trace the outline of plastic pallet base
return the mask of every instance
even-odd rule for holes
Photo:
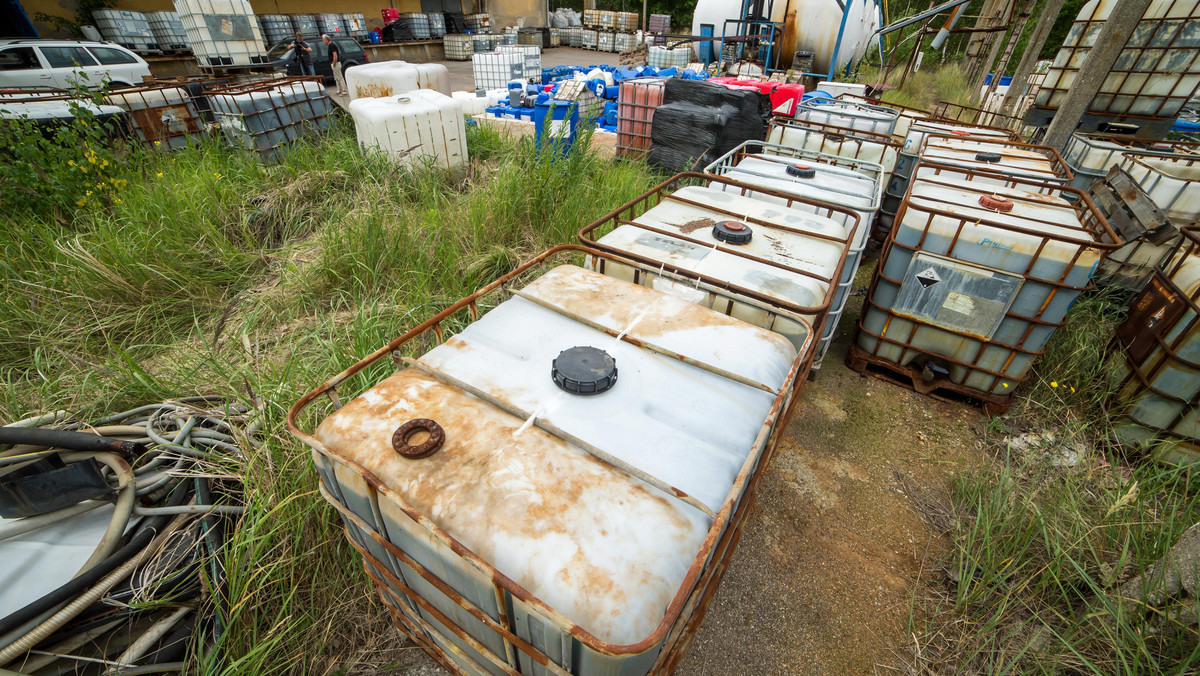
[[[849,347],[845,360],[846,366],[859,374],[872,376],[917,393],[942,401],[955,404],[965,404],[982,409],[985,414],[992,416],[1004,413],[1012,404],[1012,395],[992,395],[946,381],[926,383],[915,366],[901,366],[868,354],[853,343]]]

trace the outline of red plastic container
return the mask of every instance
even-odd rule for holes
[[[394,8],[383,8],[381,11],[383,21],[385,25],[398,20],[399,16],[398,10]]]
[[[793,117],[805,91],[803,85],[734,77],[713,77],[708,81],[721,84],[732,89],[754,89],[770,97],[773,113],[785,117]]]

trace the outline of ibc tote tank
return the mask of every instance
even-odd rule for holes
[[[781,68],[790,67],[793,54],[800,50],[813,51],[814,69],[822,74],[834,70],[839,71],[862,59],[869,49],[875,48],[878,43],[875,33],[880,27],[880,3],[873,0],[775,0],[770,19],[784,24],[790,11],[795,13],[791,26],[785,32],[779,52]],[[716,38],[720,37],[725,20],[739,18],[743,0],[699,0],[696,6],[692,28],[692,35],[700,35],[700,24],[713,24]],[[720,48],[714,42],[714,54]]]
[[[263,37],[258,20],[247,0],[175,0],[174,5],[180,17],[197,60],[201,66],[242,66],[266,63]]]

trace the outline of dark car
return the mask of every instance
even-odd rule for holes
[[[276,71],[285,71],[288,76],[301,76],[300,63],[295,59],[291,45],[294,39],[288,39],[273,46],[267,53]],[[317,75],[322,77],[327,84],[335,82],[329,58],[328,48],[318,35],[305,40],[314,49],[310,55]],[[360,45],[352,38],[336,37],[331,39],[341,50],[341,59],[346,69],[370,61]]]

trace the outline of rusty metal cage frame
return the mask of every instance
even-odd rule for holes
[[[1169,22],[1179,22],[1167,45],[1146,44],[1139,46],[1124,45],[1119,60],[1131,51],[1136,55],[1129,61],[1134,68],[1149,55],[1155,64],[1147,69],[1120,69],[1115,62],[1107,77],[1121,76],[1115,92],[1100,91],[1098,96],[1121,97],[1134,101],[1143,97],[1162,99],[1153,115],[1130,114],[1129,109],[1094,111],[1090,106],[1084,115],[1113,118],[1117,121],[1126,120],[1158,121],[1174,119],[1196,91],[1187,96],[1168,95],[1162,96],[1148,95],[1145,91],[1151,80],[1150,74],[1162,72],[1163,60],[1171,51],[1191,51],[1188,68],[1172,70],[1182,76],[1200,73],[1197,61],[1200,57],[1200,49],[1193,47],[1176,47],[1176,43],[1190,22],[1199,18],[1190,14],[1179,16],[1175,7],[1181,3],[1196,8],[1195,2],[1187,0],[1171,0],[1171,4],[1160,17],[1139,20],[1138,27],[1150,21],[1156,26],[1148,33],[1151,39]],[[1083,36],[1093,30],[1098,34],[1106,19],[1096,18],[1095,13],[1090,17],[1082,20],[1078,17],[1072,22],[1068,38],[1078,30],[1079,40],[1071,44],[1064,44],[1059,51],[1090,51],[1093,47],[1080,45]],[[1061,72],[1054,86],[1048,86],[1043,80],[1038,97],[1045,91],[1047,102],[1057,93],[1065,96],[1068,90],[1060,86],[1066,73],[1073,72],[1077,75],[1083,64],[1082,60],[1077,66],[1050,67]],[[1132,94],[1121,91],[1131,78],[1144,77],[1143,81]],[[1059,108],[1038,104],[1036,98],[1029,111],[1055,111]],[[1180,104],[1173,110],[1163,108],[1174,101]],[[1159,52],[1156,59],[1153,52]]]
[[[1149,282],[1142,292],[1130,302],[1130,313],[1109,342],[1109,350],[1119,350],[1128,372],[1117,384],[1117,395],[1124,405],[1119,415],[1136,425],[1151,432],[1154,440],[1177,442],[1186,447],[1200,463],[1200,439],[1180,434],[1174,430],[1188,413],[1200,407],[1200,391],[1188,399],[1154,387],[1154,379],[1165,369],[1172,366],[1200,373],[1200,364],[1179,356],[1179,352],[1200,323],[1200,286],[1190,294],[1176,284],[1175,276],[1191,257],[1200,257],[1200,225],[1192,225],[1180,229],[1184,243],[1173,256],[1155,267]],[[1148,393],[1180,405],[1178,413],[1165,428],[1148,423],[1133,417],[1134,402]],[[1140,325],[1146,318],[1145,308],[1163,307],[1167,310],[1180,303],[1179,313],[1165,321],[1153,321],[1147,326]],[[1156,349],[1147,349],[1139,361],[1131,352],[1133,348],[1131,337],[1141,338],[1150,337]],[[1166,301],[1163,306],[1152,303],[1155,294]],[[1173,333],[1176,337],[1169,342],[1164,338]],[[1127,396],[1124,391],[1130,387],[1134,388]]]
[[[317,400],[325,396],[336,410],[341,404],[337,388],[369,367],[390,357],[396,362],[414,363],[399,356],[402,348],[441,343],[446,338],[443,326],[466,313],[469,322],[480,318],[480,302],[492,294],[509,294],[508,285],[521,282],[560,255],[572,260],[584,256],[603,258],[642,268],[648,276],[669,273],[684,276],[719,293],[721,281],[656,264],[648,267],[637,260],[569,243],[549,249],[465,298],[459,300],[302,396],[287,412],[287,430],[328,462],[342,464],[363,479],[375,492],[389,494],[416,526],[458,555],[459,559],[490,579],[499,599],[519,600],[586,648],[607,656],[638,655],[660,646],[650,673],[673,674],[701,622],[740,539],[742,528],[752,507],[763,472],[772,457],[797,399],[798,390],[812,366],[817,330],[810,325],[808,348],[798,351],[748,455],[684,579],[654,632],[638,643],[626,645],[609,644],[575,624],[488,563],[401,498],[372,473],[353,460],[342,458],[299,426],[301,414]],[[502,603],[498,621],[378,532],[331,494],[322,476],[319,491],[342,515],[348,540],[364,556],[364,568],[393,615],[393,623],[451,673],[463,673],[426,632],[436,632],[417,613],[413,617],[403,610],[402,595],[427,612],[507,675],[520,676],[516,652],[522,653],[556,676],[571,676],[544,652],[520,637]],[[403,582],[351,536],[351,526],[376,543],[503,640],[506,655],[497,655]],[[469,663],[474,661],[448,641],[448,648]],[[636,344],[636,339],[622,335],[617,338]],[[809,324],[797,316],[792,320]]]
[[[651,143],[651,134],[653,114],[661,104],[666,81],[664,78],[637,78],[621,82],[618,91],[618,114],[616,152],[616,157],[620,159],[643,159],[649,154]],[[630,92],[630,97],[634,97],[634,87],[627,85],[649,85],[658,91],[656,104],[650,102],[642,103],[626,99],[626,92]],[[622,111],[631,110],[636,113],[640,113],[643,117],[622,117]]]
[[[313,117],[284,123],[281,119],[279,127],[265,128],[257,134],[247,131],[251,138],[257,135],[268,136],[276,132],[283,133],[285,140],[265,148],[252,141],[254,147],[242,146],[238,149],[252,153],[266,159],[278,159],[279,151],[292,143],[296,139],[287,139],[287,131],[292,128],[301,127],[312,127],[321,116],[317,115],[314,102],[323,98],[328,99],[321,76],[283,76],[245,82],[236,82],[226,85],[204,88],[205,97],[226,96],[236,96],[264,92],[280,87],[309,82],[320,84],[320,94],[308,96],[307,89],[303,101],[292,105],[307,105]],[[229,115],[244,119],[248,114],[240,112],[236,114],[220,112],[213,108],[214,117]],[[265,110],[257,110],[251,115],[258,115],[269,112]],[[332,115],[333,103],[329,102],[330,110],[324,117]],[[276,94],[271,93],[272,101],[274,103]],[[307,134],[297,134],[297,138]]]
[[[1164,181],[1169,179],[1181,182],[1182,186],[1170,201],[1169,205],[1158,204],[1165,213],[1173,209],[1177,200],[1184,195],[1189,184],[1200,185],[1200,178],[1195,179],[1170,175],[1147,163],[1147,159],[1190,167],[1200,166],[1200,154],[1176,154],[1154,155],[1131,152],[1122,153],[1122,168],[1128,172],[1130,166],[1140,166],[1145,168],[1146,174],[1146,180],[1133,179],[1148,195]],[[1180,226],[1192,225],[1192,223],[1179,223]]]
[[[204,130],[203,124],[195,96],[183,85],[148,83],[141,85],[108,91],[104,98],[104,102],[124,108],[120,103],[109,103],[115,97],[127,97],[135,94],[139,95],[144,107],[138,110],[125,110],[129,116],[133,134],[152,147],[158,147],[165,150],[172,149],[172,140],[183,137],[185,147],[189,142],[189,137],[195,134],[197,139]],[[144,95],[149,92],[161,92],[168,90],[176,90],[181,92],[182,104],[162,103],[151,106]],[[182,107],[184,115],[181,120],[184,127],[182,131],[172,131],[168,125],[162,122],[161,111],[168,110],[178,112]]]
[[[1011,130],[1021,138],[1026,138],[1018,131],[1026,126],[1023,120],[1018,117],[967,105],[944,101],[938,101],[934,106],[931,114],[934,119],[957,123],[965,123],[970,125]],[[963,119],[966,115],[971,119]],[[997,120],[1002,124],[994,124]]]
[[[800,306],[720,279],[719,284],[723,290],[768,306],[780,308],[792,314],[814,317],[810,324],[817,336],[815,343],[822,339],[834,299],[842,288],[853,284],[853,276],[842,282],[848,258],[857,251],[851,249],[859,228],[864,227],[858,214],[850,209],[785,193],[756,187],[720,176],[690,172],[676,175],[579,230],[578,238],[585,246],[637,261],[645,266],[660,267],[664,262],[606,245],[599,241],[603,236],[624,225],[716,250],[750,261],[827,283],[827,291],[819,306]],[[716,245],[689,237],[685,234],[666,231],[633,221],[648,210],[667,201],[671,201],[722,213],[732,219],[846,245],[845,250],[831,278],[746,253],[733,246]],[[681,188],[691,186],[710,186],[715,184],[735,189],[739,195],[765,194],[784,201],[787,208],[795,204],[803,204],[818,208],[818,215],[840,214],[853,224],[845,242],[832,236],[797,230],[710,205],[702,204],[673,195]],[[705,276],[679,268],[677,273],[690,279],[700,279]]]
[[[1074,204],[1065,204],[1077,212],[1081,230],[1093,233],[1093,240],[1089,241],[985,219],[968,218],[949,209],[922,207],[920,211],[928,213],[917,244],[909,245],[897,241],[898,226],[892,228],[880,254],[879,261],[867,292],[854,339],[847,354],[847,365],[858,372],[866,372],[867,363],[892,374],[909,378],[913,389],[923,394],[932,394],[940,388],[966,398],[982,401],[989,412],[998,413],[1006,409],[1012,398],[1012,393],[1000,395],[990,392],[1004,381],[1019,384],[1029,377],[1017,378],[979,366],[979,360],[990,345],[1011,351],[1004,368],[1012,362],[1017,353],[1029,355],[1033,360],[1045,352],[1027,349],[1023,344],[1035,325],[1057,328],[1065,322],[1049,322],[1041,318],[1041,314],[1060,290],[1082,292],[1092,285],[1074,286],[1064,282],[1085,249],[1098,249],[1102,257],[1123,243],[1086,193],[1056,184],[1013,177],[1001,176],[1006,180],[1005,187],[1036,193],[1059,191],[1076,197]],[[920,252],[935,217],[943,217],[958,223],[946,252],[937,255],[956,260],[954,252],[965,227],[981,225],[1039,238],[1041,242],[1021,275],[1024,280],[1048,285],[1052,289],[1036,315],[1032,317],[1005,310],[1004,318],[1028,323],[1022,338],[1014,345],[994,341],[909,316],[902,317],[913,325],[905,340],[885,336],[895,313],[892,309],[880,306],[873,300],[880,282],[899,288],[903,281],[884,276],[883,270],[894,248],[903,249],[914,257]],[[927,382],[922,379],[920,369],[881,358],[879,352],[884,343],[901,349],[901,363],[909,351],[925,354],[911,346],[916,332],[921,326],[977,341],[981,344],[972,361],[962,361],[941,355],[930,355],[948,363],[991,376],[992,380],[986,392],[940,378]],[[1030,274],[1050,241],[1069,243],[1078,248],[1058,279],[1035,277]],[[912,181],[896,216],[896,224],[901,223],[907,213],[912,189],[920,181],[932,181],[943,172],[948,172],[958,180],[985,176],[994,180],[996,175],[960,167],[921,162],[914,167],[914,174],[923,167],[934,171]],[[863,324],[869,307],[885,315],[884,327],[881,333],[870,332]],[[864,334],[877,341],[874,350],[869,352],[858,345],[859,334]],[[896,382],[900,382],[875,371],[872,375]]]

